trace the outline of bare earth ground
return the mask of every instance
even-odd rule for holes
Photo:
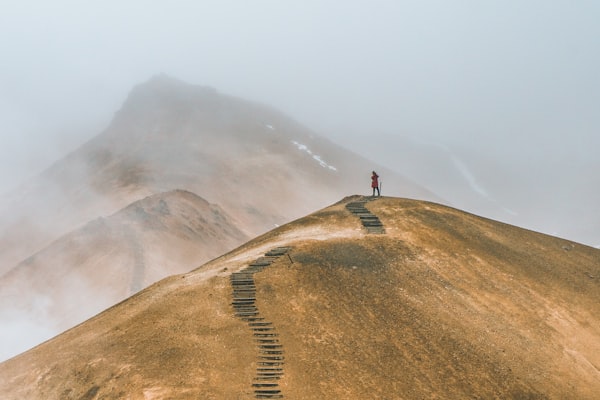
[[[258,358],[248,325],[234,316],[229,276],[275,246],[293,246],[289,257],[282,257],[255,276],[258,309],[275,327],[285,351],[284,374],[279,384],[286,399],[595,399],[600,391],[600,250],[491,221],[432,203],[385,197],[366,204],[385,223],[386,235],[367,235],[357,219],[343,207],[349,199],[276,229],[187,274],[169,277],[63,334],[0,365],[0,394],[3,399],[254,399],[252,384]]]

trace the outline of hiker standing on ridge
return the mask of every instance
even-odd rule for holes
[[[371,175],[372,182],[371,186],[373,190],[373,198],[375,195],[375,190],[377,190],[377,196],[380,196],[379,182],[378,179],[379,177],[375,171],[372,171],[372,177]]]

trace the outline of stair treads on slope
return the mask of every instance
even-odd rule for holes
[[[254,280],[254,274],[269,266],[273,261],[288,253],[291,247],[278,247],[267,252],[265,256],[253,261],[244,269],[231,275],[230,279],[233,290],[233,298],[232,305],[234,309],[235,316],[246,322],[253,333],[257,348],[257,371],[252,385],[256,399],[279,399],[283,398],[278,381],[283,374],[284,354],[283,346],[279,343],[278,336],[272,322],[266,320],[261,316],[256,304],[256,288]]]
[[[385,229],[382,223],[377,216],[372,213],[366,208],[365,204],[374,199],[368,198],[363,198],[363,199],[347,203],[345,208],[354,215],[358,216],[363,226],[367,231],[368,233],[381,234],[385,234]]]

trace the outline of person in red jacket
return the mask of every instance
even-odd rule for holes
[[[377,196],[380,196],[379,182],[378,179],[379,177],[375,171],[372,171],[372,177],[371,175],[372,182],[371,186],[373,190],[373,196],[375,196],[375,190],[377,190]]]

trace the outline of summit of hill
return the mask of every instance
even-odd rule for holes
[[[354,195],[258,237],[188,273],[164,279],[76,327],[23,354],[0,364],[0,391],[6,399],[72,398],[76,399],[241,398],[338,399],[342,398],[419,399],[428,398],[595,399],[600,391],[600,250],[508,225],[429,202],[387,197],[372,199]]]

